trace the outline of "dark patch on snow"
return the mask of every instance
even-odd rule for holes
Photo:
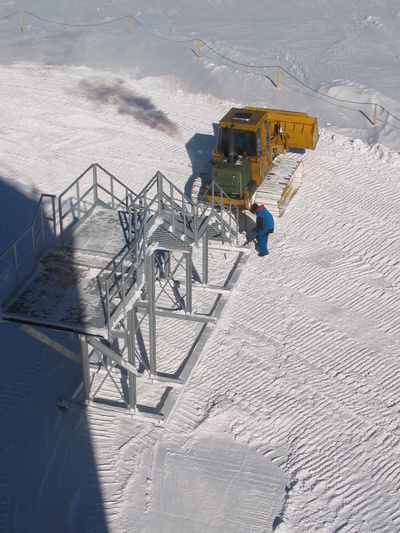
[[[122,115],[127,115],[132,117],[143,124],[153,129],[158,130],[168,135],[173,136],[177,134],[178,130],[177,125],[170,121],[166,114],[155,107],[150,98],[138,95],[131,89],[127,87],[122,79],[117,79],[112,83],[100,83],[93,81],[82,80],[79,84],[80,88],[84,91],[86,97],[90,100],[98,104],[107,104],[115,107],[118,113]]]

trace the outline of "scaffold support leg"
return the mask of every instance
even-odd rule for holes
[[[90,379],[89,358],[88,345],[85,337],[81,335],[79,337],[81,349],[82,368],[83,388],[84,402],[87,406],[90,402]]]

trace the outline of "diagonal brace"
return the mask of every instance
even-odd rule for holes
[[[81,357],[74,352],[32,327],[26,324],[22,324],[22,331],[27,334],[58,352],[67,357],[77,364],[82,365],[82,361]]]
[[[134,375],[138,376],[140,375],[136,368],[130,363],[124,360],[121,356],[94,337],[87,336],[86,339],[88,344],[94,348],[108,357],[110,357],[114,362],[122,367],[129,372],[134,374]]]

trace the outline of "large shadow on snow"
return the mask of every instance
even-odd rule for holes
[[[31,222],[37,206],[37,201],[26,196],[16,189],[7,184],[3,176],[0,175],[0,254],[13,242],[17,239],[24,230],[28,227]]]
[[[96,81],[82,80],[78,85],[88,99],[98,105],[108,106],[114,108],[118,114],[131,116],[144,125],[162,132],[173,137],[178,133],[178,126],[170,120],[164,112],[156,108],[150,98],[136,94],[133,90],[126,86],[122,79],[116,79],[113,83],[109,83]]]
[[[216,144],[218,129],[218,124],[213,122],[213,128],[214,134],[212,135],[196,133],[186,144],[186,149],[190,158],[192,170],[191,174],[185,186],[184,194],[190,198],[193,184],[197,176],[200,176],[204,179],[209,180],[211,176],[212,158],[212,153],[215,148]]]
[[[4,321],[0,323],[1,344],[0,349],[1,370],[0,375],[0,531],[40,531],[44,533],[58,531],[92,531],[107,532],[107,526],[88,424],[84,411],[77,408],[64,412],[57,407],[57,397],[63,393],[70,393],[81,381],[81,367],[22,332],[18,324]],[[7,184],[0,175],[0,256],[31,223],[38,204],[37,199],[32,199]],[[76,352],[80,351],[77,340],[64,332],[59,331],[41,330],[46,334]],[[78,302],[80,295],[74,294]]]

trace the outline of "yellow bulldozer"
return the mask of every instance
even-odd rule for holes
[[[216,148],[213,153],[213,161],[211,177],[211,182],[206,184],[207,196],[211,195],[211,183],[215,182],[237,206],[243,209],[249,209],[254,201],[263,203],[265,198],[273,188],[273,169],[278,157],[288,151],[296,151],[315,148],[319,137],[317,119],[309,116],[305,113],[250,107],[233,108],[220,120]],[[294,193],[294,179],[299,162],[298,161],[285,173],[289,174],[282,180],[280,177],[281,189],[277,199],[281,215],[285,205]]]

